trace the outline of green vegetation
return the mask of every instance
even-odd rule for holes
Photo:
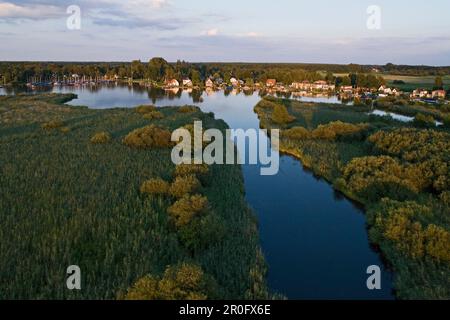
[[[199,111],[187,114],[178,112],[178,108],[160,108],[165,118],[149,121],[133,109],[94,110],[61,104],[74,96],[44,95],[0,97],[0,221],[0,299],[109,299],[120,298],[139,299],[218,298],[231,299],[268,297],[265,281],[265,265],[260,250],[256,221],[244,198],[241,166],[174,166],[170,159],[170,132],[200,118],[205,128],[227,129],[225,123]],[[82,291],[70,291],[65,288],[67,267],[74,264],[80,266],[82,274]],[[62,133],[60,129],[43,130],[42,124],[60,120],[69,131]],[[93,144],[90,140],[99,133],[109,133],[109,143]],[[184,189],[177,186],[182,177],[194,184],[192,188]]]
[[[295,156],[316,174],[331,182],[336,189],[366,206],[370,239],[378,247],[395,272],[394,283],[398,299],[450,299],[450,157],[450,133],[447,129],[435,127],[433,117],[417,115],[415,123],[403,123],[387,117],[370,116],[368,107],[318,104],[270,98],[265,98],[255,108],[263,128],[281,128],[280,150]],[[272,120],[276,105],[282,105],[295,121],[281,126]],[[430,124],[433,118],[433,126],[429,129],[421,128]]]
[[[214,299],[217,285],[213,278],[207,276],[199,266],[185,263],[181,265],[167,268],[162,277],[148,275],[138,280],[128,291],[124,298],[127,300],[199,300]]]
[[[101,133],[97,133],[90,139],[91,143],[96,144],[103,144],[108,142],[111,140],[111,136],[106,132],[99,132]]]
[[[438,120],[442,120],[449,116],[450,116],[450,105],[442,104],[444,105],[431,105],[419,102],[405,100],[405,99],[393,97],[378,98],[374,103],[374,107],[378,109],[399,114],[407,116],[415,117],[419,114],[432,117]]]

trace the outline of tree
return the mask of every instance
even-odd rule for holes
[[[201,77],[199,71],[195,70],[194,68],[191,72],[191,80],[194,85],[201,85]]]
[[[144,67],[140,60],[133,60],[131,64],[131,70],[132,78],[138,79],[142,79],[144,75]]]
[[[437,90],[443,90],[443,86],[444,86],[443,80],[441,76],[437,76],[435,79],[434,85],[434,89]]]

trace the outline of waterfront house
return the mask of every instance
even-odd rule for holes
[[[171,79],[166,82],[166,87],[171,88],[175,88],[179,87],[180,84],[179,84],[178,80],[174,79]]]
[[[266,83],[266,87],[271,88],[275,87],[277,83],[278,82],[274,79],[267,79]]]
[[[231,79],[230,77],[230,82],[233,87],[237,87],[239,86],[239,82],[236,78],[232,77]]]
[[[340,91],[344,93],[349,94],[353,93],[353,87],[351,86],[341,86]]]
[[[313,85],[313,89],[318,90],[328,90],[328,83],[326,81],[320,80],[319,81],[315,81]]]
[[[432,98],[445,99],[446,95],[446,91],[444,90],[435,90],[433,91],[432,92]]]
[[[192,81],[188,78],[184,78],[186,79],[183,79],[182,84],[183,82],[183,87],[192,87],[193,85]]]
[[[296,82],[292,83],[291,87],[294,89],[299,90],[301,90],[308,91],[312,89],[312,85],[309,81],[305,80],[301,82]]]

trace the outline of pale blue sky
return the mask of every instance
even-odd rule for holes
[[[450,0],[326,0],[316,1],[294,0],[229,0],[223,1],[187,0],[58,0],[0,0],[0,60],[128,61],[134,59],[148,60],[152,56],[161,56],[171,61],[182,59],[190,61],[302,62],[384,64],[388,62],[410,64],[450,65]],[[66,8],[71,4],[80,6],[82,13],[81,30],[68,30],[66,26]],[[369,30],[366,25],[369,16],[366,11],[369,5],[378,5],[381,9],[381,30]]]

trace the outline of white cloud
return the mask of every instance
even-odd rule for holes
[[[251,31],[253,32],[249,32],[242,34],[238,34],[238,36],[243,37],[249,37],[254,38],[263,36],[259,33],[255,32]]]
[[[58,17],[62,17],[66,12],[60,8],[56,6],[50,5],[28,5],[24,6],[11,3],[7,2],[2,2],[0,5],[0,18],[9,18],[14,19],[14,18],[37,19],[45,19]]]
[[[210,29],[206,31],[202,32],[202,35],[211,36],[209,37],[217,36],[219,34],[219,30],[217,28],[213,28],[211,29]]]

